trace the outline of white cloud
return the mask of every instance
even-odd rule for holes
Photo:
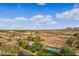
[[[73,20],[71,19],[75,20],[79,20],[79,8],[74,8],[74,9],[66,11],[61,13],[57,13],[56,16],[56,18],[64,19],[68,19]]]
[[[9,18],[0,18],[0,22],[7,22],[5,23],[9,22],[7,23],[14,22],[18,23],[17,22],[19,23],[20,22],[26,22],[27,23],[29,19],[30,22],[39,23],[49,23],[47,22],[51,23],[55,22],[54,23],[56,22],[54,21],[52,16],[50,15],[36,15],[32,17],[28,19],[29,18],[21,17]]]
[[[35,29],[48,28],[48,26],[50,26],[58,23],[55,21],[54,20],[52,16],[53,15],[36,15],[30,18],[21,17],[9,18],[0,18],[0,29]]]
[[[54,21],[52,15],[37,15],[35,16],[34,16],[30,19],[34,21],[35,21],[36,25],[40,26],[47,25],[52,25],[57,23],[58,22]]]
[[[27,21],[28,19],[24,17],[17,17],[15,18],[14,19],[14,20],[19,21]]]
[[[37,21],[35,20],[40,21],[48,21],[53,20],[53,17],[50,15],[36,15],[32,17],[31,20],[34,20]]]
[[[18,17],[14,18],[0,18],[0,22],[16,22],[23,21],[27,21],[27,18],[21,17]]]
[[[15,17],[15,18],[0,18],[0,29],[24,29],[26,26],[24,23],[27,23],[28,21],[27,21],[27,18],[24,18],[24,17]],[[23,26],[24,24],[25,26]],[[23,24],[22,24],[23,23]]]
[[[31,20],[36,20],[41,21],[39,20],[44,20],[44,16],[42,15],[36,15],[32,17]]]
[[[53,20],[53,16],[50,15],[46,15],[45,18],[47,21]]]
[[[10,22],[13,21],[9,18],[0,18],[0,22]]]
[[[52,22],[48,22],[48,24],[56,24],[58,23],[54,21]]]

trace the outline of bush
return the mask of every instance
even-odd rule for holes
[[[68,37],[67,42],[68,45],[71,46],[72,46],[72,45],[75,40],[75,38],[73,37]]]
[[[40,43],[34,43],[33,46],[32,46],[35,51],[40,51],[43,47],[44,46]]]
[[[28,36],[27,39],[29,41],[33,41],[34,37],[33,39],[33,36]]]
[[[35,37],[31,36],[28,36],[27,39],[29,41],[39,42],[42,41],[41,37],[37,35]]]
[[[38,36],[35,36],[33,40],[34,42],[38,42],[42,41],[41,37],[37,35]]]
[[[74,56],[75,54],[75,50],[72,48],[66,45],[66,46],[63,47],[62,52],[61,50],[62,55],[67,56]]]
[[[9,46],[4,44],[2,45],[0,50],[3,52],[5,52],[5,54],[8,53],[13,54],[11,55],[17,54],[18,50],[19,52],[19,47],[17,46]]]
[[[60,56],[58,54],[49,52],[45,50],[41,50],[36,54],[39,56]]]
[[[42,50],[38,52],[37,55],[40,56],[49,56],[49,53],[45,51]]]
[[[41,43],[33,43],[33,45],[32,46],[28,46],[27,49],[33,52],[37,52],[41,50],[42,50],[43,46]]]
[[[23,47],[24,49],[27,45],[27,42],[24,40],[19,40],[18,42],[19,46]]]

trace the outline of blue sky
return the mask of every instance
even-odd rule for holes
[[[0,29],[62,29],[68,27],[79,27],[79,4],[75,3],[77,4],[71,3],[73,4],[69,3],[7,3],[3,4],[4,3],[0,4]]]

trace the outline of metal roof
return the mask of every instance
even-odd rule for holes
[[[45,50],[48,50],[50,52],[58,53],[62,51],[60,49],[52,48],[48,48]]]

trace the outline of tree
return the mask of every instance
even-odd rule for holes
[[[34,42],[38,42],[42,41],[41,37],[37,35],[38,36],[35,36],[33,40]]]
[[[18,42],[19,46],[24,47],[22,48],[26,48],[27,44],[27,42],[23,40],[19,40]]]
[[[76,49],[78,45],[79,39],[79,35],[77,34],[74,36],[68,37],[67,44],[71,47],[75,48]]]
[[[79,48],[79,34],[77,33],[76,37],[75,35],[76,43],[76,48]],[[74,44],[73,43],[73,45],[74,45]]]
[[[40,51],[36,54],[39,56],[49,56],[50,54],[46,51],[41,50],[42,51]]]
[[[68,45],[71,46],[72,46],[72,45],[75,40],[75,38],[71,36],[72,37],[68,37],[67,42]]]
[[[78,34],[75,36],[76,40],[78,40],[79,42],[79,34]]]
[[[75,50],[72,48],[66,45],[62,48],[61,54],[62,52],[62,55],[67,56],[74,56],[75,54]]]
[[[9,50],[9,52],[13,54],[17,54],[18,50],[19,52],[19,47],[17,46],[13,46],[15,47],[10,47]]]
[[[0,48],[2,44],[0,41]]]
[[[40,43],[34,43],[32,47],[33,47],[33,50],[38,51],[40,51],[43,47],[44,46]]]
[[[27,39],[29,41],[33,41],[34,37],[33,39],[33,36],[28,36]]]
[[[33,52],[36,52],[42,50],[43,46],[41,43],[33,43],[33,45],[32,46],[28,46],[27,49]]]
[[[38,35],[34,36],[36,37],[30,36],[28,36],[27,39],[29,41],[40,42],[44,39],[40,39],[42,38]]]
[[[1,47],[1,51],[5,53],[2,53],[2,55],[13,55],[18,54],[16,53],[20,50],[18,46],[14,45],[9,46],[11,45],[8,46],[7,44],[3,44]]]

